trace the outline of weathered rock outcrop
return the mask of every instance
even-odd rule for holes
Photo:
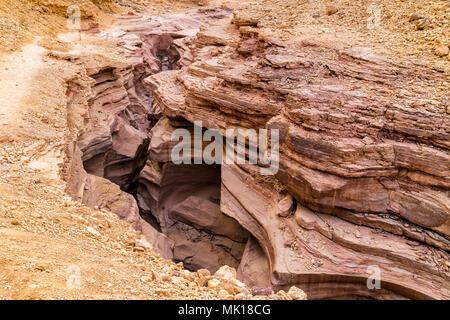
[[[109,32],[89,31],[101,38],[112,38],[117,41],[124,60],[109,60],[104,57],[90,59],[76,54],[53,53],[61,58],[78,62],[86,73],[68,82],[69,112],[68,118],[71,126],[72,144],[69,148],[66,175],[68,182],[68,194],[90,206],[108,209],[128,221],[145,235],[154,248],[158,249],[163,257],[181,261],[191,269],[207,268],[213,272],[226,264],[237,268],[249,234],[234,220],[220,212],[220,167],[202,165],[186,166],[174,166],[164,152],[165,132],[164,119],[154,125],[162,116],[157,104],[152,104],[152,91],[143,84],[143,79],[150,75],[192,62],[185,44],[187,38],[196,34],[202,24],[222,18],[231,12],[225,9],[213,10],[207,9],[167,18],[156,17],[144,18],[132,15],[120,17],[116,28]],[[152,146],[148,146],[153,135]],[[137,202],[131,194],[136,195]]]
[[[440,95],[432,88],[445,80],[448,74],[416,65],[402,65],[374,55],[364,49],[340,50],[311,40],[288,46],[266,32],[241,21],[234,27],[226,17],[213,26],[203,28],[189,41],[185,41],[179,57],[186,57],[181,69],[159,73],[144,80],[155,96],[154,107],[167,117],[164,126],[183,126],[183,121],[202,121],[203,127],[217,130],[225,137],[225,129],[280,129],[279,171],[273,176],[261,176],[258,165],[222,164],[220,176],[220,212],[235,220],[255,238],[266,257],[272,285],[280,288],[294,284],[305,290],[310,298],[364,297],[375,298],[450,298],[450,209],[449,189],[450,183],[450,123],[448,97]],[[150,160],[141,175],[141,184],[152,186],[138,193],[151,205],[161,208],[157,201],[161,188],[160,169],[154,162],[166,162],[174,143],[170,139],[170,130],[155,130],[150,143]],[[202,221],[188,212],[195,206],[201,212],[211,204],[196,202],[198,198],[186,197],[186,201],[167,214],[197,227],[211,226],[210,217],[202,213]],[[270,279],[252,278],[249,272],[248,251],[244,256],[239,275],[248,283],[266,285]],[[382,288],[370,290],[365,283],[373,270],[379,270]],[[287,204],[290,194],[296,200]]]
[[[252,287],[263,288],[271,288],[270,277],[270,267],[268,261],[264,252],[254,237],[250,237],[247,243],[240,263],[237,272],[237,278],[241,281],[245,281],[246,284]]]
[[[83,64],[85,73],[68,82],[69,120],[72,135],[66,172],[69,195],[90,205],[108,208],[140,229],[162,256],[182,262],[190,269],[208,268],[213,273],[225,264],[237,268],[237,278],[252,286],[287,290],[293,284],[303,289],[310,299],[329,298],[429,298],[450,299],[450,206],[449,99],[432,88],[445,80],[448,74],[421,66],[395,63],[374,55],[365,49],[342,50],[314,41],[286,44],[242,17],[234,21],[228,10],[205,9],[171,17],[150,17],[124,16],[114,30],[98,33],[98,37],[110,37],[117,40],[124,60],[115,59],[91,66],[88,60],[70,53],[59,55]],[[279,140],[267,153],[275,165],[274,175],[262,175],[264,163],[208,163],[199,157],[210,143],[184,142],[192,146],[188,164],[174,164],[170,154],[179,141],[171,141],[176,128],[192,136],[207,129],[214,129],[225,137],[227,129],[279,130]],[[375,274],[381,278],[381,289],[372,289],[367,284]],[[248,160],[254,143],[248,138],[244,143],[244,159]],[[275,158],[274,148],[279,148],[279,159]],[[194,127],[200,120],[203,128]]]

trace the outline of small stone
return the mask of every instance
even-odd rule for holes
[[[289,290],[287,294],[291,299],[296,300],[306,300],[307,298],[307,297],[306,293],[302,290],[295,286],[292,286]]]
[[[152,281],[152,278],[147,276],[143,276],[140,278],[141,282],[148,282]]]
[[[170,290],[166,289],[156,289],[155,292],[157,295],[162,296],[169,296],[170,294]]]
[[[288,300],[293,299],[289,297],[291,296],[287,295],[287,293],[283,290],[281,290],[277,292],[276,295],[280,297],[280,298],[284,300]]]
[[[152,246],[151,245],[147,240],[143,239],[136,239],[135,241],[135,245],[138,246],[142,247],[146,249],[152,249]]]
[[[172,277],[179,277],[180,275],[181,274],[177,271],[176,271],[172,273]]]
[[[145,252],[145,248],[140,246],[135,246],[133,249],[133,251],[138,252]]]
[[[242,282],[238,280],[235,280],[234,283],[237,287],[242,288],[246,288],[246,285]]]
[[[448,46],[436,46],[434,50],[435,55],[440,56],[438,57],[443,57],[448,55],[450,51],[450,50]]]
[[[36,264],[34,268],[37,270],[42,271],[46,271],[48,269],[48,265],[47,265],[43,263],[40,263]]]
[[[317,268],[321,267],[323,264],[323,262],[319,260],[313,260],[312,265]]]
[[[220,285],[220,289],[223,289],[227,291],[228,293],[233,294],[238,293],[237,289],[232,283],[228,282],[222,282]]]
[[[196,280],[197,285],[201,286],[199,287],[203,287],[207,286],[209,279],[209,277],[200,277],[200,278]]]
[[[220,282],[218,279],[212,279],[208,281],[208,288],[213,289],[217,288],[219,286]]]
[[[99,232],[93,228],[89,226],[86,229],[87,232],[95,236],[101,236],[100,232]]]
[[[190,271],[185,269],[181,271],[180,274],[180,275],[182,278],[190,280],[192,277],[192,275]]]
[[[278,202],[278,215],[282,217],[286,217],[292,212],[293,206],[293,200],[292,196],[288,194],[282,199]]]
[[[243,293],[238,293],[235,297],[236,300],[244,300],[246,297],[247,296]]]
[[[236,278],[236,270],[233,268],[226,265],[224,265],[216,271],[215,276],[215,277],[226,280],[235,280]]]
[[[411,15],[409,19],[410,22],[416,21],[422,18],[421,17],[418,13],[415,13],[411,14]]]
[[[168,275],[165,274],[161,276],[161,280],[165,282],[171,282],[171,277]]]
[[[292,240],[288,240],[284,242],[284,247],[288,248],[292,246],[293,242]]]
[[[328,15],[332,15],[336,13],[338,10],[338,8],[334,6],[328,6],[326,10],[326,14]]]
[[[186,280],[185,279],[181,277],[173,276],[172,278],[172,282],[175,286],[177,285],[186,284]]]
[[[428,27],[429,27],[430,23],[430,20],[426,18],[422,18],[417,21],[416,28],[418,30],[423,30]]]
[[[199,276],[206,277],[210,276],[210,271],[207,269],[199,269],[197,272]]]
[[[252,287],[252,295],[267,296],[273,294],[273,290],[269,287]]]
[[[224,299],[229,295],[228,291],[221,289],[223,290],[220,290],[218,294],[219,298],[223,300]]]
[[[371,138],[373,137],[367,136],[362,139],[365,144],[369,145],[374,143],[375,141],[375,139]]]

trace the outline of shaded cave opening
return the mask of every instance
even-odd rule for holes
[[[189,164],[177,166],[169,162],[149,161],[149,132],[162,117],[161,112],[155,112],[155,103],[152,92],[142,81],[151,74],[144,74],[142,70],[133,70],[135,81],[134,92],[129,92],[130,105],[118,117],[144,136],[135,154],[125,157],[120,153],[109,151],[110,146],[106,146],[103,152],[86,158],[83,162],[85,170],[91,174],[107,178],[136,199],[142,219],[174,242],[172,259],[176,262],[182,262],[185,267],[193,272],[204,267],[213,272],[225,264],[237,268],[244,262],[243,255],[247,244],[253,242],[253,251],[262,251],[261,247],[251,235],[235,221],[221,212],[221,165]],[[287,281],[284,290],[297,283],[308,293],[310,299],[363,299],[402,298],[403,288],[393,287],[373,295],[366,295],[365,278],[357,279],[340,278],[327,280],[320,276],[315,278]],[[172,38],[166,37],[147,45],[153,48],[153,57],[157,58],[160,72],[178,69],[179,54]],[[114,73],[113,69],[93,76],[97,82],[106,86],[115,83],[104,74]],[[250,262],[258,265],[259,270],[266,261],[259,261],[258,258],[265,257],[265,252],[252,256],[250,251]],[[111,129],[112,144],[119,139],[121,127],[114,125]],[[150,112],[136,116],[141,111],[137,99],[144,103]],[[193,126],[184,119],[173,119],[179,125]],[[293,212],[297,211],[297,201],[293,199]],[[414,293],[406,292],[405,296],[413,297]],[[150,170],[148,177],[145,176],[146,170]],[[157,47],[162,43],[166,43],[163,47]]]
[[[136,200],[141,218],[156,230],[163,234],[173,242],[172,260],[183,263],[186,268],[192,271],[204,268],[214,272],[225,264],[237,269],[250,234],[238,222],[222,213],[220,208],[221,194],[221,164],[188,164],[176,165],[169,161],[159,162],[151,159],[149,147],[151,138],[149,132],[163,116],[157,105],[152,92],[142,81],[147,77],[160,72],[179,69],[180,55],[172,37],[164,35],[151,36],[143,42],[142,49],[151,51],[153,59],[143,58],[144,65],[131,70],[133,81],[132,89],[125,84],[129,103],[124,109],[117,113],[110,127],[110,132],[104,132],[89,143],[92,145],[84,148],[82,159],[84,169],[87,173],[105,178],[119,186],[121,190],[133,196]],[[95,80],[94,88],[101,88],[103,96],[108,94],[108,87],[117,86],[117,71],[111,68],[90,76]],[[108,104],[101,105],[92,98],[89,102],[92,113],[97,108],[109,108]],[[176,124],[189,127],[194,125],[185,120],[175,119]],[[94,144],[99,152],[95,154],[89,152]],[[155,71],[155,62],[159,69]],[[103,112],[108,116],[107,110]]]

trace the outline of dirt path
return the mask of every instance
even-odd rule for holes
[[[45,49],[33,43],[25,46],[22,51],[8,55],[0,59],[0,118],[1,130],[8,130],[9,127],[15,125],[14,121],[24,108],[24,101],[26,97],[30,92],[30,87],[35,86],[33,82],[34,78],[43,66],[42,56],[45,51]]]
[[[150,287],[154,287],[152,261],[159,258],[152,252],[134,252],[131,246],[140,236],[114,216],[105,212],[92,210],[69,200],[64,194],[64,183],[58,175],[58,164],[62,158],[54,156],[62,153],[66,128],[64,107],[65,97],[64,80],[76,71],[76,67],[45,57],[45,49],[35,44],[28,44],[22,51],[2,57],[0,71],[0,96],[2,100],[0,106],[0,238],[0,299],[66,299],[155,297]],[[161,262],[155,268],[164,267],[178,268],[173,264]]]

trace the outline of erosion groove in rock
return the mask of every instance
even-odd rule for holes
[[[85,79],[78,78],[68,81],[68,87],[74,144],[69,169],[69,194],[88,205],[108,209],[128,221],[137,229],[143,232],[154,246],[159,249],[163,257],[185,262],[186,267],[195,270],[206,267],[213,273],[224,264],[237,268],[249,234],[235,221],[220,212],[220,166],[197,165],[187,166],[176,166],[171,163],[169,155],[164,152],[170,149],[162,143],[169,128],[165,128],[163,119],[157,122],[163,116],[157,104],[153,104],[152,90],[143,84],[143,79],[153,74],[177,68],[177,64],[181,65],[192,63],[183,52],[187,41],[198,32],[200,26],[230,14],[228,9],[194,11],[189,14],[167,19],[159,17],[143,18],[131,15],[120,18],[117,28],[110,31],[109,37],[116,37],[121,51],[125,58],[124,62],[93,69],[86,67]],[[83,59],[62,54],[61,59]],[[101,39],[106,34],[96,32]]]
[[[126,61],[94,70],[87,68],[83,79],[70,79],[68,87],[74,130],[72,157],[68,171],[70,194],[90,205],[105,206],[140,229],[165,257],[180,261],[192,269],[206,268],[213,272],[225,264],[237,268],[239,279],[250,285],[283,289],[295,284],[308,294],[308,298],[450,299],[450,213],[449,189],[450,183],[450,126],[448,99],[433,96],[433,86],[445,80],[448,74],[417,65],[402,65],[368,53],[362,48],[343,50],[310,41],[287,45],[250,22],[234,19],[230,11],[223,9],[205,9],[171,17],[149,17],[125,16],[109,35],[116,38]],[[176,143],[170,139],[175,129],[182,128],[194,132],[194,121],[201,121],[204,129],[214,129],[225,135],[225,129],[280,129],[280,167],[275,176],[261,176],[259,165],[223,164],[172,164],[170,154]],[[367,281],[373,267],[380,271],[382,290],[368,290]],[[158,231],[147,223],[153,219]]]
[[[236,24],[237,28],[230,25],[229,19],[223,19],[212,27],[201,29],[189,47],[194,62],[180,70],[160,73],[143,80],[154,91],[156,104],[171,122],[182,118],[191,122],[202,121],[204,127],[219,130],[224,136],[226,128],[241,128],[245,129],[276,128],[280,129],[280,168],[274,179],[258,177],[258,169],[233,165],[222,165],[221,180],[221,211],[238,221],[257,240],[268,260],[272,285],[280,287],[298,283],[312,298],[364,297],[375,298],[449,298],[449,250],[449,130],[448,101],[434,97],[432,87],[445,80],[446,74],[419,66],[403,66],[379,57],[362,54],[364,49],[340,50],[309,41],[289,46],[273,39],[262,30]],[[373,264],[381,270],[384,291],[371,291],[367,289],[368,268]],[[298,202],[295,214],[283,217],[277,214],[278,204],[288,191]],[[241,270],[240,275],[249,283],[265,283],[263,279],[253,279]],[[166,149],[171,147],[170,142],[165,142]],[[170,150],[160,151],[168,156]]]

